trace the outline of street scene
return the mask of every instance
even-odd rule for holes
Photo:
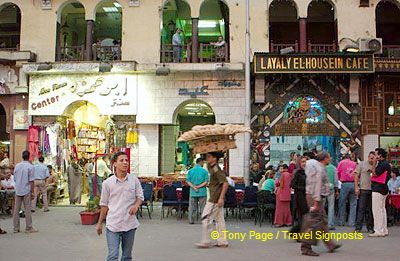
[[[395,244],[400,233],[400,0],[162,0],[0,0],[0,256],[6,260],[176,260],[218,258],[225,260],[237,260],[246,258],[307,259],[313,257],[373,260],[382,256],[396,258]]]

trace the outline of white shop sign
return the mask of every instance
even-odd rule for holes
[[[137,83],[135,75],[48,75],[42,76],[34,75],[30,77],[29,96],[29,115],[62,115],[67,107],[71,104],[78,101],[87,101],[97,106],[102,115],[137,115]]]

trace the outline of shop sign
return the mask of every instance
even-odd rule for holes
[[[266,53],[256,53],[254,56],[254,71],[256,74],[271,73],[374,73],[374,60],[372,54],[313,54],[285,54],[285,55]]]
[[[28,114],[28,110],[14,110],[13,115],[13,129],[16,130],[28,130],[29,126],[31,122],[31,118]]]
[[[400,118],[391,117],[386,119],[386,131],[389,132],[400,132]]]
[[[29,115],[62,115],[67,107],[73,103],[79,101],[87,101],[97,106],[102,115],[137,115],[137,82],[134,75],[33,75],[30,80],[29,93]]]
[[[301,135],[306,136],[314,136],[318,135],[329,136],[335,136],[335,129],[333,125],[332,124],[324,123],[317,124],[297,123],[284,123],[280,124],[275,125],[275,135],[280,136],[297,136]]]
[[[194,88],[196,89],[191,90],[187,88],[180,88],[179,91],[179,95],[184,96],[189,96],[192,98],[197,98],[197,96],[205,96],[209,95],[208,90],[208,86],[201,86],[199,87]]]

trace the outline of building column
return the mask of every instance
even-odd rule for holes
[[[92,20],[87,20],[86,37],[86,44],[85,49],[86,51],[85,56],[85,60],[88,61],[92,60],[93,59],[92,48],[93,43],[94,27],[94,21]]]
[[[198,30],[199,18],[192,18],[192,55],[191,53],[193,63],[197,63],[198,61]]]
[[[300,37],[299,35],[300,47],[300,52],[307,52],[307,28],[306,30],[307,24],[307,19],[305,18],[299,18],[299,31]]]

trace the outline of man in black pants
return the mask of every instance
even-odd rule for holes
[[[355,193],[359,200],[358,203],[358,209],[356,222],[355,227],[356,232],[362,232],[363,223],[365,218],[366,227],[369,233],[373,233],[374,222],[373,218],[372,209],[372,201],[371,178],[371,174],[375,157],[375,152],[373,151],[369,153],[368,160],[360,162],[357,167],[355,171],[354,181],[355,187]]]

